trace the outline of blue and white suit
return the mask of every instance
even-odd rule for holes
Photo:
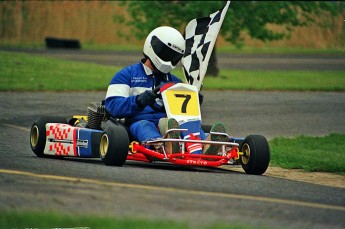
[[[160,112],[155,111],[149,106],[142,108],[139,107],[136,102],[136,96],[147,90],[151,90],[157,86],[167,82],[174,82],[178,83],[183,81],[168,72],[165,80],[161,77],[154,76],[152,70],[141,62],[134,64],[126,67],[115,74],[111,81],[107,91],[105,102],[106,109],[112,117],[119,118],[126,118],[126,122],[129,126],[130,133],[133,139],[141,142],[149,139],[162,137],[157,128],[160,117],[161,118],[166,117],[166,113],[164,111]],[[156,98],[156,102],[160,105],[163,105],[161,99]]]

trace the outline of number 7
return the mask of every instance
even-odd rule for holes
[[[180,98],[185,98],[185,100],[183,102],[181,109],[181,113],[186,113],[187,111],[186,112],[187,105],[191,98],[191,95],[185,94],[175,94],[175,97]]]

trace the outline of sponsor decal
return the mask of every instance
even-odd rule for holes
[[[179,51],[180,53],[184,53],[184,50],[176,45],[174,44],[172,44],[172,48]]]
[[[186,163],[192,165],[202,166],[206,166],[208,163],[206,161],[202,161],[190,160],[186,160]]]
[[[138,76],[135,76],[131,77],[131,83],[146,83],[147,82],[147,78],[146,77]]]
[[[76,147],[77,146],[78,147],[82,147],[87,148],[88,146],[88,140],[83,140],[77,139]]]

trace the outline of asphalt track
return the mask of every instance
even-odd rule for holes
[[[128,162],[122,167],[107,167],[100,160],[70,159],[55,160],[35,157],[31,151],[29,144],[29,128],[34,119],[41,115],[58,115],[69,117],[74,114],[85,114],[87,104],[92,101],[100,101],[106,92],[66,93],[42,92],[33,93],[29,92],[16,93],[10,92],[1,92],[0,130],[0,209],[22,209],[42,211],[52,210],[69,214],[93,214],[120,217],[130,217],[181,221],[186,222],[193,227],[203,226],[218,222],[235,223],[241,222],[256,227],[263,225],[273,228],[345,228],[345,196],[344,189],[288,180],[267,176],[252,176],[244,174],[238,167],[213,169],[209,168],[190,168],[158,163],[148,164]],[[334,132],[345,133],[345,94],[329,92],[265,92],[205,91],[205,100],[202,109],[205,124],[221,119],[226,125],[231,135],[240,136],[255,133],[263,134],[269,139],[276,136],[319,135],[326,135]],[[88,225],[70,225],[75,227]]]

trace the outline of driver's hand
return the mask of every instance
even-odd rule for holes
[[[148,106],[153,105],[158,95],[157,96],[157,91],[156,94],[154,90],[148,90],[136,96],[136,101],[137,105],[141,108],[145,108],[143,107]]]

